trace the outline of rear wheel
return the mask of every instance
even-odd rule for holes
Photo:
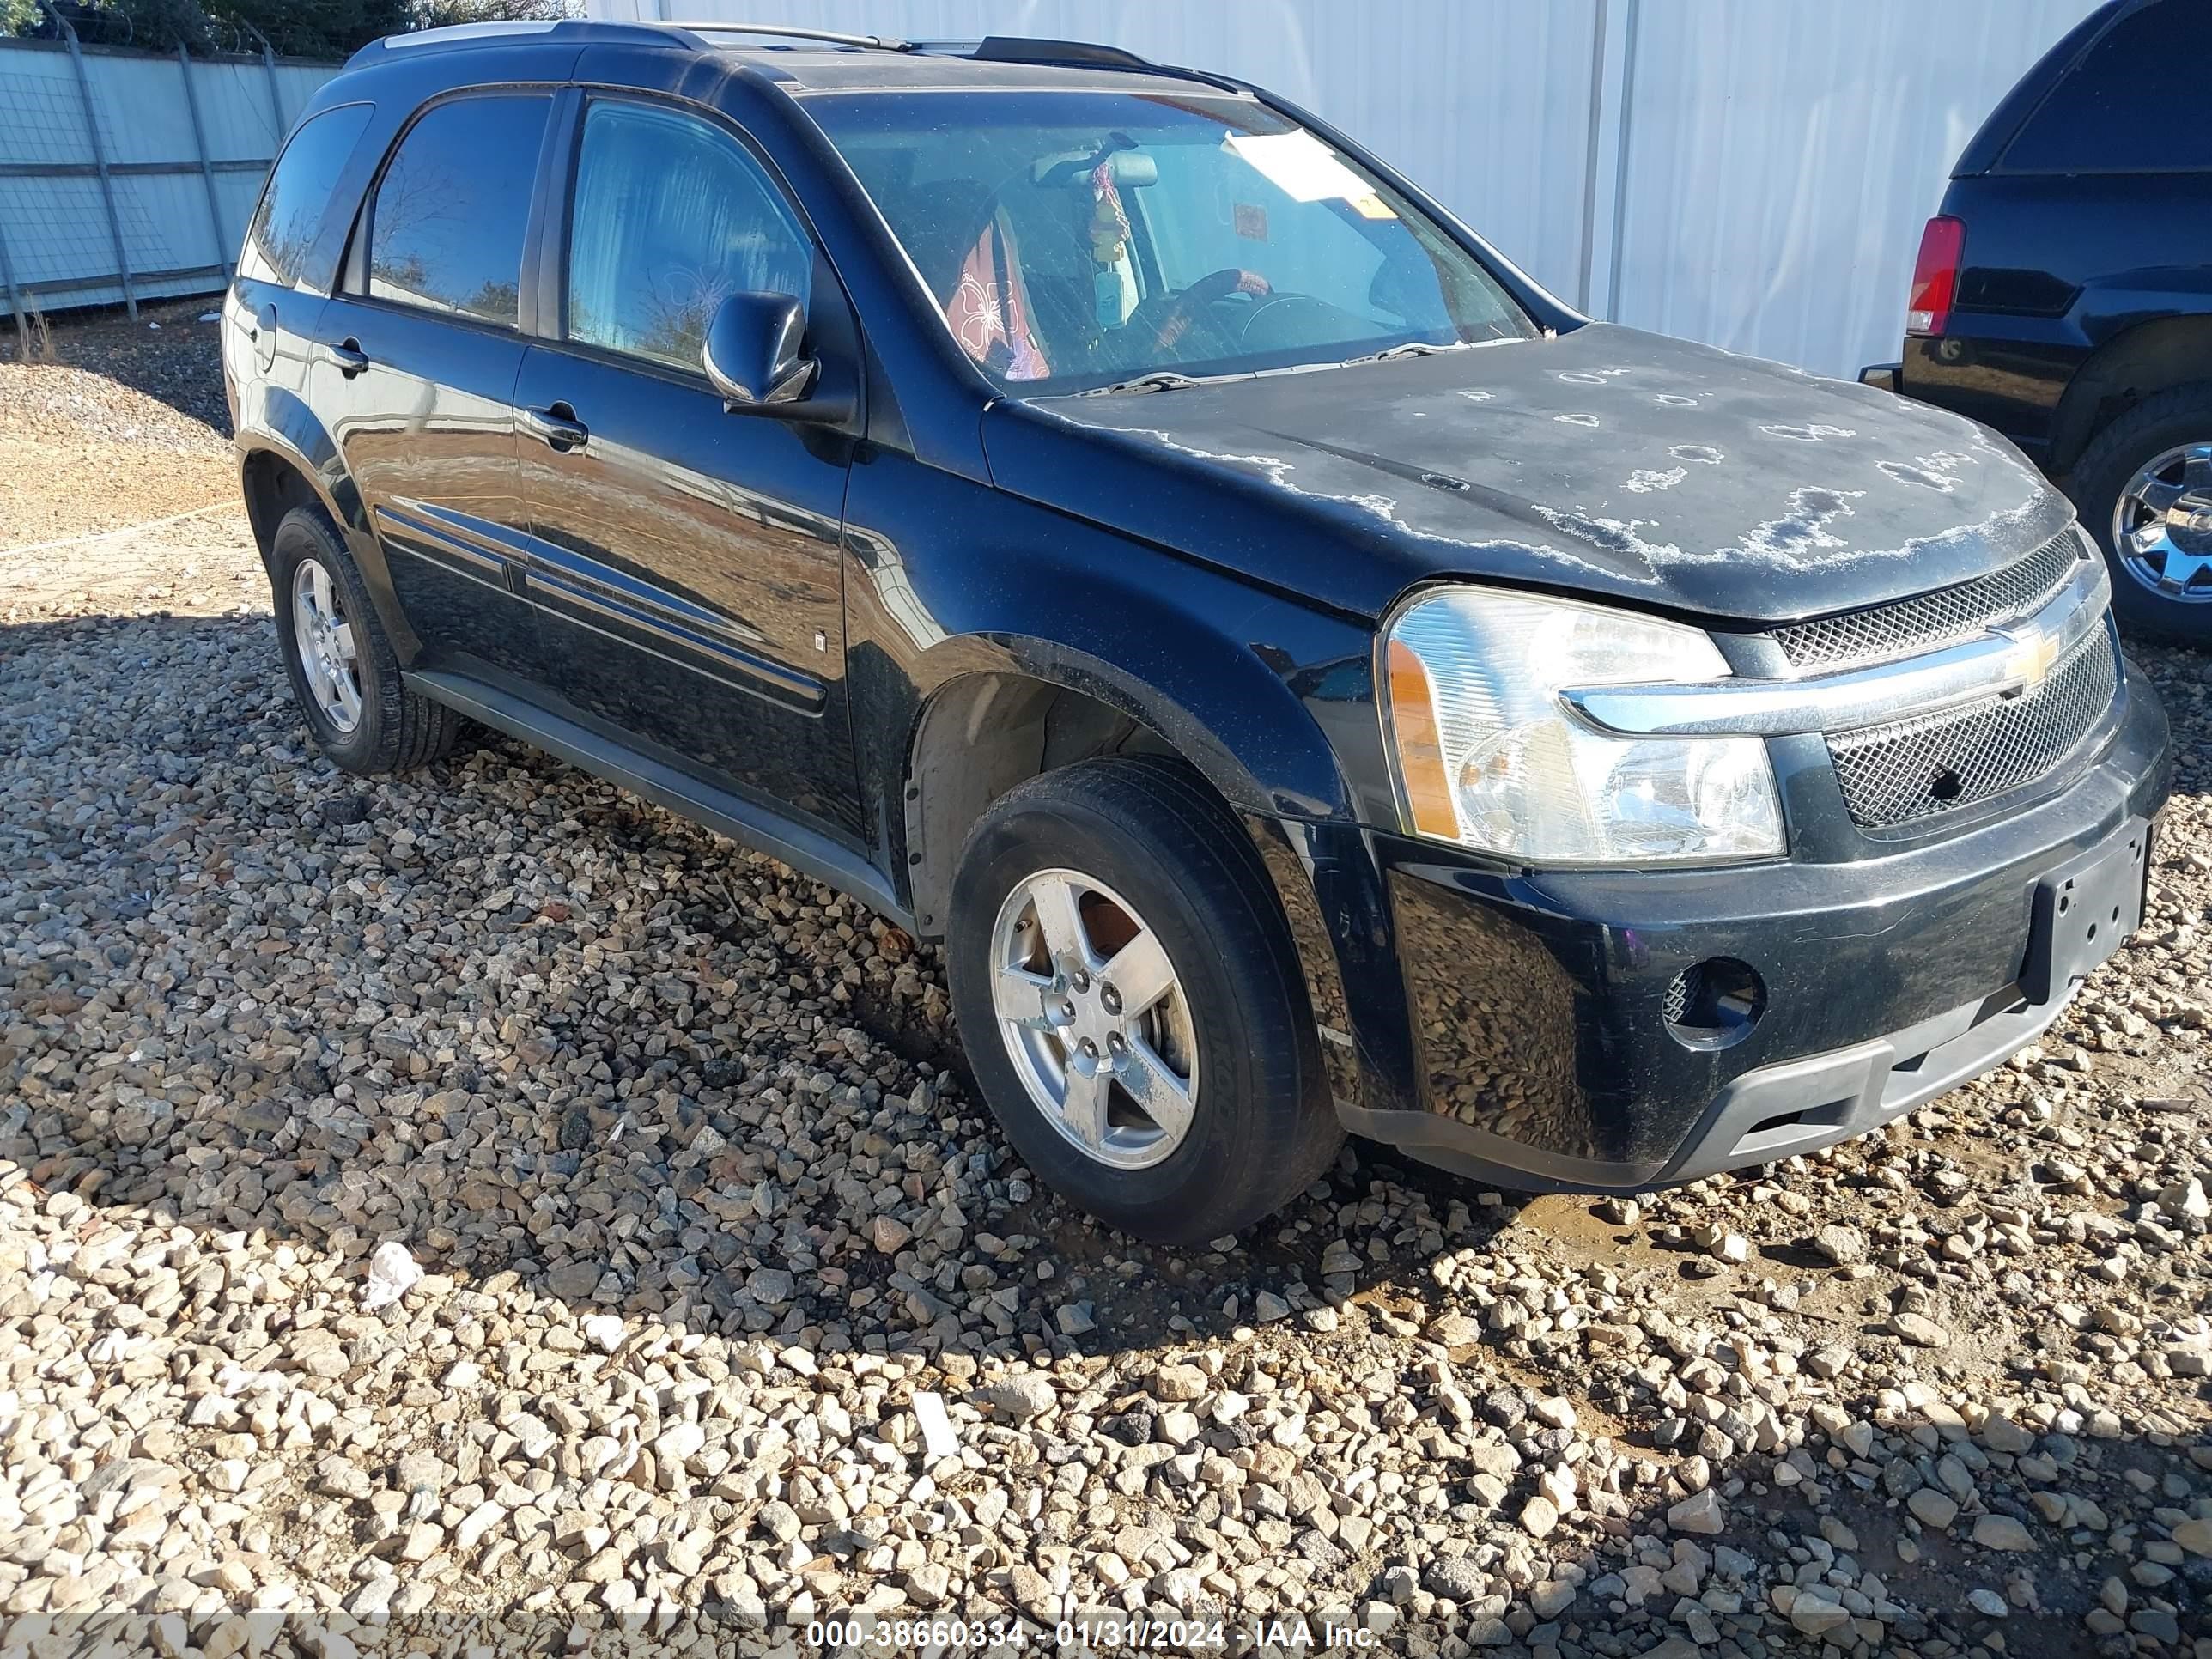
[[[440,757],[454,745],[463,721],[451,710],[405,688],[398,664],[349,552],[328,514],[318,505],[291,509],[278,524],[271,543],[270,571],[277,631],[297,702],[317,745],[333,763],[348,771],[368,775],[401,770]]]
[[[2108,426],[2090,445],[2074,468],[2071,492],[2082,521],[2105,550],[2112,573],[2113,607],[2124,629],[2139,637],[2212,646],[2212,381],[2179,386],[2143,401]]]
[[[1325,1170],[1344,1139],[1323,1088],[1315,1029],[1286,927],[1248,836],[1186,767],[1150,757],[1093,761],[1030,780],[997,801],[969,836],[955,881],[948,945],[952,995],[969,1057],[991,1109],[1030,1168],[1072,1202],[1131,1233],[1165,1243],[1192,1243],[1236,1231],[1285,1204]]]

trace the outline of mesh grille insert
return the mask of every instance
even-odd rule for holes
[[[2081,543],[2070,527],[2026,557],[1987,575],[1905,600],[1774,629],[1774,636],[1792,665],[1799,669],[1828,669],[1896,658],[1950,644],[2032,612],[2065,580],[2077,561],[2086,556]]]
[[[1963,807],[2033,781],[2051,771],[2094,731],[2112,704],[2118,685],[2115,652],[2105,628],[2091,632],[2035,689],[2012,699],[1993,698],[1956,709],[1830,737],[1829,745],[1850,817],[1863,828],[1899,824]]]

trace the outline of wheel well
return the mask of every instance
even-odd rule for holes
[[[2070,468],[2098,433],[2134,405],[2172,386],[2212,377],[2212,316],[2187,316],[2160,319],[2130,328],[2101,345],[2075,374],[2064,392],[2053,422],[2051,461],[2054,471]]]
[[[284,458],[269,450],[258,450],[246,456],[242,467],[242,487],[250,524],[265,564],[270,556],[277,525],[294,507],[315,502],[319,499],[305,477]]]
[[[954,868],[970,828],[996,799],[1029,778],[1101,756],[1150,753],[1188,759],[1157,732],[1117,708],[1085,693],[1015,672],[966,674],[938,691],[924,709],[909,756],[904,796],[908,869],[916,923],[926,937],[942,935]]]

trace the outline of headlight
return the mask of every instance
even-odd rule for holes
[[[1759,738],[1626,738],[1595,731],[1571,714],[1558,696],[1562,688],[1597,684],[1709,680],[1730,672],[1714,642],[1700,629],[1595,605],[1477,588],[1450,588],[1417,600],[1400,613],[1384,641],[1387,725],[1406,821],[1413,832],[1537,865],[1632,866],[1719,862],[1781,855],[1787,845],[1765,742]]]

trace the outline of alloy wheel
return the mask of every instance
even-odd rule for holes
[[[1171,1156],[1190,1131],[1200,1084],[1190,1001],[1159,938],[1126,899],[1097,879],[1069,869],[1049,869],[1027,878],[1006,897],[994,924],[991,963],[993,1002],[1007,1050],[1034,1105],[1073,1146],[1101,1164],[1124,1170],[1147,1168]]]
[[[307,686],[319,712],[339,733],[350,733],[359,726],[362,713],[362,698],[356,642],[341,593],[330,572],[318,559],[303,558],[295,568],[292,584],[294,649]]]
[[[2114,512],[2112,544],[2123,568],[2138,584],[2165,599],[2191,603],[2212,602],[2212,441],[2172,447],[2140,467],[2120,493]]]

